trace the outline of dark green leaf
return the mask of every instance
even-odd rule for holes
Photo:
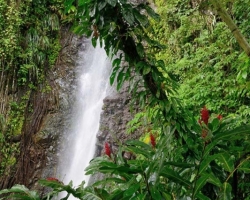
[[[134,19],[135,21],[133,13],[130,9],[125,9],[122,14],[123,14],[124,19],[126,20],[128,24],[133,25],[134,23]]]
[[[117,0],[105,0],[107,3],[114,7],[116,6]]]
[[[219,198],[217,199],[224,200],[231,200],[232,198],[232,193],[231,195],[232,188],[230,184],[226,182],[225,182],[219,192]]]
[[[206,156],[202,162],[201,161],[199,172],[202,173],[204,172],[202,171],[205,171],[209,165],[211,161],[215,160],[218,156],[219,158],[219,154],[215,154],[211,156]]]
[[[222,184],[217,176],[216,178],[215,175],[211,173],[207,174],[209,175],[208,178],[207,182],[208,182],[216,186],[221,187],[222,185]]]
[[[136,196],[136,194],[135,194],[138,190],[140,188],[140,184],[138,182],[137,184],[133,184],[124,192],[123,196],[125,197],[129,197]]]
[[[159,20],[160,18],[158,14],[149,6],[146,5],[145,8],[149,16],[156,20]]]
[[[138,19],[138,22],[142,25],[140,26],[145,26],[149,24],[148,18],[144,15],[140,14],[138,11],[135,11],[134,14],[137,21]]]
[[[143,71],[143,75],[144,75],[148,74],[151,70],[151,67],[150,66],[146,64],[145,66],[144,64]]]
[[[187,180],[186,180],[182,177],[176,172],[171,169],[165,167],[160,173],[160,175],[165,177],[173,181],[174,181],[174,182],[187,187],[191,187],[191,183]]]
[[[98,10],[100,11],[106,6],[107,2],[105,1],[100,1],[98,4]]]
[[[121,89],[123,82],[124,84],[125,74],[123,71],[123,70],[119,72],[117,78],[117,90],[120,90],[120,87]]]
[[[154,200],[158,200],[162,199],[161,193],[154,187],[151,187],[150,192],[151,192],[151,196],[152,196]]]
[[[138,43],[136,47],[138,53],[140,57],[143,57],[144,55],[144,49],[142,44],[140,43]]]
[[[103,199],[99,197],[95,194],[89,192],[85,192],[87,193],[82,197],[82,200],[101,200]]]
[[[232,159],[231,160],[231,155],[230,155],[227,153],[222,153],[224,154],[219,154],[217,158],[216,157],[216,162],[217,160],[218,164],[223,166],[223,169],[229,172],[232,172],[234,169],[234,163]]]
[[[137,146],[142,148],[148,151],[152,151],[152,147],[145,143],[138,140],[130,140],[126,141],[127,146],[128,145]]]
[[[208,174],[201,174],[195,185],[194,192],[194,194],[192,195],[196,196],[201,190],[206,183],[209,176]]]
[[[96,47],[97,43],[97,39],[93,37],[91,40],[92,42],[93,47]]]
[[[202,200],[212,200],[200,192],[195,196],[199,199]]]
[[[127,146],[129,147],[125,147],[126,150],[130,152],[132,152],[136,154],[140,154],[146,156],[144,157],[148,158],[152,157],[151,153],[147,151],[146,151],[143,149],[132,146]]]

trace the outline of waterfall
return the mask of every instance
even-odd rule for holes
[[[67,138],[68,143],[66,151],[67,152],[60,164],[62,169],[63,183],[68,184],[72,179],[74,187],[80,185],[84,179],[87,185],[90,176],[86,176],[84,170],[88,165],[90,160],[93,158],[95,150],[96,134],[99,129],[100,114],[101,114],[103,103],[103,99],[111,92],[111,88],[109,85],[109,78],[111,67],[110,62],[106,55],[104,49],[99,46],[93,48],[89,40],[82,49],[79,50],[79,58],[77,62],[77,70],[76,74],[78,82],[76,91],[76,101],[74,106],[73,104],[73,113],[70,130],[65,137]]]

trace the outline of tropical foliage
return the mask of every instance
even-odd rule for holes
[[[8,1],[4,0],[0,0],[0,72],[1,76],[0,81],[0,93],[1,97],[0,122],[0,175],[6,174],[10,173],[11,168],[16,162],[15,158],[19,151],[19,146],[18,142],[11,142],[12,138],[20,136],[23,126],[25,110],[32,110],[32,107],[27,108],[28,103],[30,96],[32,90],[46,90],[43,88],[48,88],[45,78],[49,69],[54,65],[59,53],[60,48],[59,37],[59,32],[60,28],[59,21],[64,18],[63,11],[63,1],[59,0],[54,0],[50,1],[44,0],[30,0],[18,1],[12,0]],[[23,95],[20,97],[19,90],[23,91]]]
[[[249,99],[249,55],[241,49],[242,45],[230,31],[230,24],[224,19],[232,19],[245,37],[246,45],[249,40],[249,0],[239,1],[224,0],[218,3],[211,1],[170,0],[166,2],[161,0],[156,0],[154,5],[147,2],[129,3],[125,0],[90,0],[82,1],[66,0],[65,5],[65,13],[69,14],[68,21],[74,22],[72,29],[75,33],[92,37],[92,43],[95,47],[97,42],[104,43],[104,48],[112,60],[113,72],[110,78],[111,85],[116,81],[118,91],[125,81],[129,81],[134,99],[140,103],[141,110],[129,124],[128,130],[133,134],[133,130],[141,126],[146,130],[142,139],[129,141],[119,148],[118,152],[112,152],[108,143],[104,145],[106,155],[92,160],[86,170],[87,174],[103,173],[105,177],[92,185],[84,186],[84,182],[76,188],[72,188],[72,183],[64,184],[54,177],[39,181],[42,185],[52,187],[52,191],[46,195],[41,197],[35,192],[30,191],[23,186],[19,185],[14,186],[10,189],[2,190],[0,194],[9,194],[8,198],[25,199],[50,199],[63,191],[67,192],[65,199],[72,195],[79,199],[103,199],[107,200],[124,199],[206,199],[249,199],[250,193],[249,187],[250,183],[250,132],[249,117],[250,111],[248,107]],[[129,161],[122,155],[127,152],[131,153],[135,159]],[[155,5],[158,14],[153,10]]]

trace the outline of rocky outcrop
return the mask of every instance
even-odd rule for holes
[[[126,130],[128,122],[133,119],[134,115],[138,110],[138,105],[131,105],[131,96],[128,91],[129,91],[129,86],[126,82],[123,87],[120,91],[113,95],[109,96],[105,98],[100,121],[100,127],[96,137],[97,137],[95,157],[101,156],[105,154],[104,151],[104,146],[105,142],[108,142],[111,148],[113,154],[117,154],[116,153],[120,145],[122,145],[126,141],[130,139],[138,139],[141,135],[141,130],[138,130],[129,135]],[[98,173],[90,177],[88,184],[90,185],[94,183],[95,181],[103,179],[103,174]],[[132,159],[132,154],[125,151],[123,155],[125,159]]]
[[[79,48],[84,48],[83,41],[84,43],[85,38],[76,36],[69,32],[67,28],[62,30],[62,38],[61,42],[62,48],[56,64],[55,68],[53,72],[54,81],[56,84],[56,88],[58,95],[58,108],[52,112],[48,113],[44,118],[41,128],[35,137],[39,144],[39,145],[43,147],[45,154],[45,167],[37,163],[37,168],[34,174],[30,179],[31,183],[33,189],[41,189],[37,183],[38,179],[50,177],[56,177],[58,173],[57,169],[60,156],[65,149],[61,149],[63,145],[61,144],[65,141],[65,137],[64,133],[69,129],[72,113],[72,106],[75,101],[76,85],[76,62]]]
[[[117,93],[113,96],[109,96],[104,99],[103,111],[101,115],[100,126],[98,134],[97,132],[97,137],[96,152],[95,156],[102,156],[103,152],[104,143],[107,142],[109,143],[113,152],[117,152],[116,151],[119,145],[123,144],[126,140],[138,138],[140,135],[139,131],[135,132],[132,134],[128,134],[126,131],[127,124],[133,117],[135,111],[131,111],[136,108],[134,105],[132,109],[131,100],[131,96],[128,92],[129,87],[128,84],[124,84],[124,87]]]

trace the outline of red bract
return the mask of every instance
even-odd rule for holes
[[[47,177],[46,180],[49,181],[53,181],[60,182],[57,178],[51,177]]]
[[[201,111],[201,120],[207,125],[208,124],[209,116],[209,112],[206,107],[207,106],[204,106]]]
[[[219,114],[217,117],[219,120],[222,120],[222,115]]]
[[[150,141],[153,148],[155,148],[156,144],[155,138],[151,132],[150,135]]]
[[[109,145],[106,141],[105,146],[105,154],[111,158],[111,150]]]

